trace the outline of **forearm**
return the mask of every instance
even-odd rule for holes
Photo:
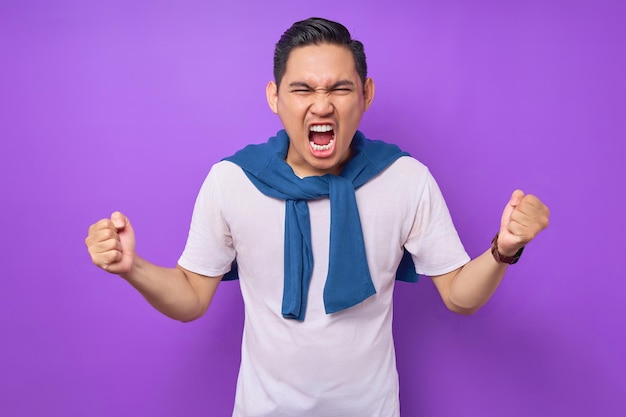
[[[462,267],[449,273],[432,277],[434,282],[445,304],[450,310],[463,314],[473,314],[489,300],[501,282],[509,262],[514,262],[521,253],[520,250],[533,239],[539,232],[547,227],[549,222],[549,210],[539,199],[532,195],[526,195],[520,190],[516,190],[512,195],[503,212],[499,231],[492,243],[494,252],[501,258],[497,261],[491,250],[488,250]]]
[[[448,295],[445,301],[446,305],[453,311],[463,314],[473,314],[489,300],[494,293],[501,282],[504,275],[507,269],[508,264],[496,262],[489,249],[481,255],[471,261],[461,268],[457,272],[449,282]]]
[[[145,299],[157,310],[171,318],[185,322],[193,320],[201,316],[206,309],[201,300],[197,290],[181,268],[166,268],[155,265],[137,256],[130,271],[120,275],[142,294]]]

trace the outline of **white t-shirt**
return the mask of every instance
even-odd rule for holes
[[[308,296],[308,303],[304,321],[285,319],[281,314],[283,287],[285,201],[264,196],[250,181],[239,166],[225,160],[213,166],[202,187],[195,205],[188,241],[179,263],[183,268],[207,276],[219,276],[229,271],[233,260],[237,257],[241,290],[245,305],[245,318],[241,361],[233,417],[285,416],[312,417],[399,417],[398,382],[392,333],[392,298],[396,270],[405,246],[413,256],[417,273],[432,276],[449,272],[467,263],[469,258],[460,241],[438,186],[426,167],[412,157],[401,157],[383,172],[358,189],[356,194],[370,272],[377,293],[354,307],[332,314],[324,313],[323,292],[328,263],[330,216],[330,201],[326,198],[309,201],[314,266]]]

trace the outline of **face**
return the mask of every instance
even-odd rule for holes
[[[348,47],[328,44],[321,44],[294,48],[289,55],[284,75],[278,88],[274,81],[267,85],[267,97],[269,106],[279,117],[290,139],[290,143],[286,161],[300,177],[322,175],[329,173],[337,175],[350,157],[350,144],[364,113],[369,107],[373,99],[374,85],[372,79],[367,79],[364,86],[357,72],[353,56]]]

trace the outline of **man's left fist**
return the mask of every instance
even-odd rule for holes
[[[530,194],[526,195],[520,190],[513,191],[513,193],[502,214],[501,223],[497,244],[499,252],[505,256],[512,256],[521,248],[534,239],[537,234],[548,226],[550,213],[548,208],[535,196]]]

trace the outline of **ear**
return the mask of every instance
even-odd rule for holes
[[[373,79],[371,78],[367,78],[364,85],[364,90],[363,91],[365,103],[365,110],[367,110],[370,106],[371,105],[374,98],[375,89],[375,85]]]
[[[278,88],[275,82],[274,81],[270,81],[267,86],[266,89],[266,96],[268,104],[271,110],[276,114],[278,113],[277,105],[278,95]]]

